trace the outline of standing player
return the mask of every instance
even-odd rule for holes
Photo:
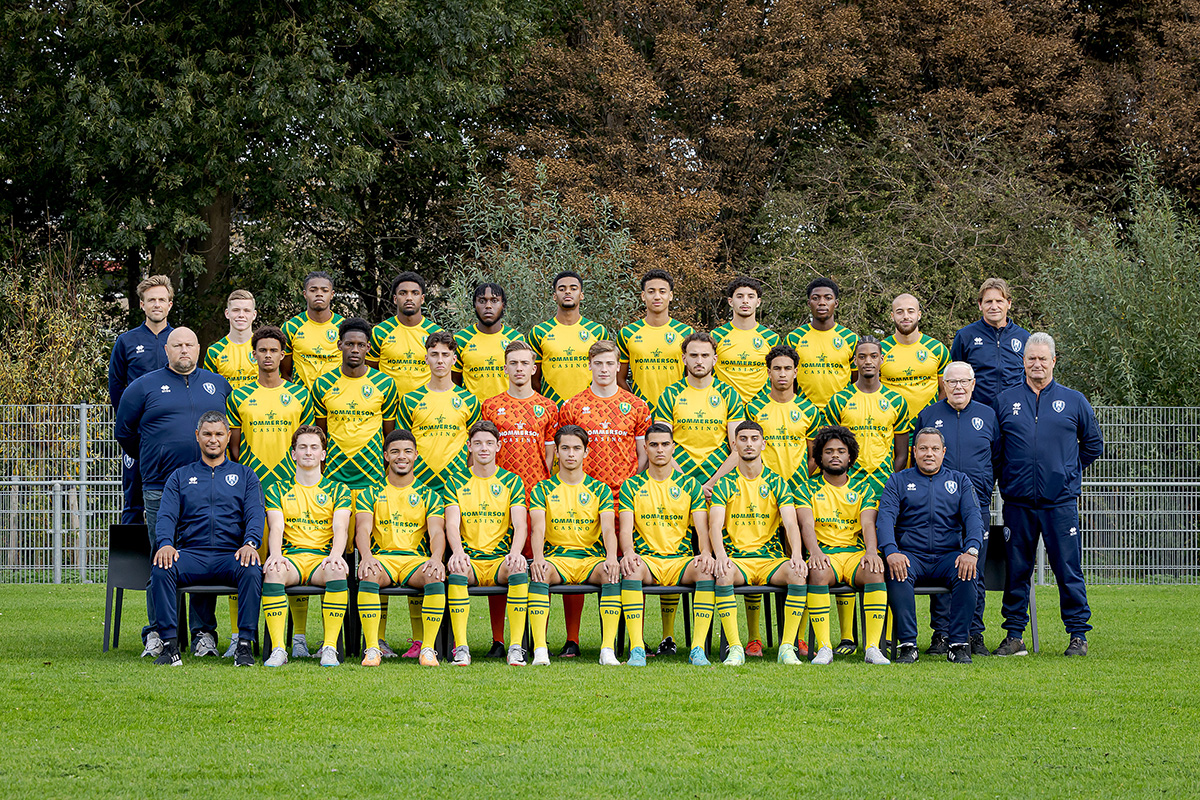
[[[645,317],[622,328],[616,337],[620,355],[620,370],[618,382],[622,389],[633,393],[647,403],[653,411],[665,387],[683,378],[683,365],[679,342],[693,332],[693,328],[670,318],[669,307],[673,297],[673,278],[664,270],[654,269],[644,273],[641,281],[643,302],[645,306]]]
[[[322,607],[324,622],[324,642],[319,652],[322,666],[339,666],[337,643],[348,601],[348,566],[344,558],[352,506],[350,492],[346,486],[323,475],[321,465],[326,456],[324,431],[314,426],[300,426],[292,436],[292,456],[297,468],[294,481],[275,483],[266,494],[269,557],[264,565],[262,605],[273,647],[264,666],[281,667],[288,659],[285,647],[287,605],[285,587],[302,584],[325,587]]]
[[[429,379],[430,371],[425,359],[425,346],[428,336],[443,329],[422,315],[426,286],[422,277],[412,272],[402,272],[394,279],[391,286],[391,294],[396,302],[397,314],[375,326],[372,332],[368,363],[382,372],[394,381],[398,397],[422,387]]]
[[[805,582],[807,569],[802,556],[801,539],[792,492],[785,481],[762,463],[763,431],[757,422],[746,420],[737,425],[735,445],[739,462],[737,468],[720,480],[713,492],[709,515],[710,536],[715,556],[716,608],[729,646],[724,665],[739,666],[745,663],[733,591],[736,585],[787,586],[784,626],[778,653],[778,663],[800,665],[795,644],[808,597]],[[785,555],[779,532],[781,525],[787,540],[789,554]]]
[[[555,276],[552,285],[557,311],[555,317],[536,326],[531,330],[528,339],[534,350],[540,369],[540,392],[559,406],[588,386],[590,380],[587,355],[592,343],[610,338],[604,327],[582,316],[579,307],[584,295],[581,276],[572,271],[564,271]]]
[[[502,287],[494,283],[485,283],[476,287],[473,298],[473,305],[477,321],[474,325],[455,334],[457,356],[452,370],[455,383],[464,387],[481,402],[506,390],[507,382],[504,372],[506,347],[512,342],[524,338],[519,331],[503,323],[507,297]]]
[[[365,640],[363,666],[379,666],[382,653],[380,588],[397,585],[423,589],[422,608],[423,613],[421,641],[432,644],[441,625],[446,605],[443,558],[445,550],[444,509],[440,494],[416,481],[414,470],[417,460],[416,440],[408,430],[398,429],[389,433],[384,443],[386,478],[359,494],[355,503],[355,540],[360,556],[357,602]],[[420,647],[419,663],[424,666],[438,666],[437,656],[432,646]]]
[[[694,627],[689,661],[694,665],[709,665],[704,646],[712,621],[715,586],[712,576],[713,565],[706,504],[698,484],[673,469],[675,447],[670,427],[658,422],[647,431],[648,469],[625,481],[620,490],[619,514],[622,560],[621,605],[630,636],[630,666],[646,666],[646,655],[643,635],[644,585],[695,585]]]
[[[746,276],[739,276],[726,287],[725,295],[733,314],[731,321],[715,329],[712,333],[716,346],[716,365],[715,372],[717,379],[735,388],[743,404],[748,403],[767,387],[768,379],[765,357],[770,349],[779,343],[779,335],[758,323],[756,315],[761,304],[762,284],[756,279]]]
[[[797,377],[801,392],[818,408],[823,409],[833,395],[852,382],[854,367],[853,359],[858,336],[836,322],[835,316],[838,305],[839,291],[837,285],[829,278],[817,278],[810,282],[806,290],[812,322],[801,326],[788,335],[786,342],[797,351],[801,362]]]
[[[471,425],[468,442],[472,462],[467,473],[454,479],[445,492],[446,539],[451,554],[448,563],[448,600],[456,645],[451,664],[463,666],[472,663],[466,636],[470,605],[467,586],[508,586],[507,611],[509,626],[508,665],[525,666],[524,651],[521,646],[527,611],[528,585],[527,563],[522,551],[526,543],[528,518],[524,486],[519,476],[498,468],[495,461],[500,445],[499,433],[494,424],[481,420]]]
[[[145,316],[144,323],[118,336],[111,353],[108,374],[110,402],[115,413],[125,390],[135,379],[148,372],[167,367],[166,342],[173,329],[166,320],[173,303],[173,290],[169,277],[157,274],[141,281],[136,288],[140,306]],[[133,457],[125,453],[122,460],[122,488],[124,498],[121,519],[122,524],[137,524],[143,520],[143,502],[140,472]]]
[[[871,483],[862,477],[853,478],[849,472],[859,454],[859,446],[852,431],[835,425],[819,432],[814,443],[814,455],[820,472],[801,487],[797,502],[797,512],[804,542],[809,552],[809,614],[818,650],[811,663],[822,665],[829,664],[834,654],[829,631],[829,586],[841,584],[864,588],[865,632],[865,662],[871,664],[889,664],[878,645],[883,628],[887,602],[883,563],[878,554],[875,525],[879,498]],[[848,655],[856,650],[853,641],[844,638],[851,628],[842,622],[843,644],[849,643]]]
[[[549,607],[549,586],[560,583],[601,585],[602,640],[599,662],[603,665],[621,665],[614,652],[615,637],[621,616],[620,578],[612,492],[605,484],[587,475],[583,468],[588,448],[588,434],[578,426],[568,425],[560,428],[554,437],[560,467],[558,474],[539,483],[533,490],[530,509],[533,558],[530,566],[531,576],[528,611],[534,646],[533,666],[550,665],[546,641]]]
[[[1023,384],[1024,376],[1023,348],[1030,334],[1027,330],[1011,321],[1008,315],[1012,305],[1009,285],[1002,278],[988,278],[981,285],[978,297],[981,319],[962,328],[956,333],[950,349],[950,359],[958,361],[965,361],[973,367],[976,377],[975,400],[987,406],[993,406],[998,395],[1006,389]]]
[[[253,295],[248,290],[238,289],[229,294],[224,314],[229,323],[229,330],[226,336],[210,346],[206,352],[204,367],[225,377],[235,390],[255,380],[258,376],[251,341],[253,324],[257,316]]]
[[[807,480],[812,462],[812,441],[821,424],[821,412],[801,394],[795,392],[795,379],[800,358],[794,349],[786,345],[777,345],[770,350],[765,359],[769,376],[769,386],[747,404],[746,417],[762,425],[764,442],[763,459],[767,466],[795,488]]]
[[[340,361],[340,355],[337,348],[338,328],[343,319],[332,311],[331,306],[334,291],[332,279],[328,273],[318,271],[307,274],[303,283],[303,294],[306,304],[306,311],[288,320],[283,328],[287,341],[281,373],[288,375],[311,391],[318,376],[336,367]]]
[[[910,414],[914,417],[944,394],[942,376],[949,361],[949,352],[941,342],[920,332],[918,326],[922,315],[919,301],[912,294],[901,294],[892,301],[892,315],[895,332],[881,342],[882,357],[881,376],[882,383],[905,399]]]

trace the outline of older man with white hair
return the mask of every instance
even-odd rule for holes
[[[1038,539],[1041,535],[1059,589],[1061,614],[1070,641],[1064,656],[1086,656],[1090,615],[1081,563],[1082,552],[1078,508],[1082,472],[1103,454],[1104,440],[1092,407],[1081,393],[1053,381],[1056,352],[1053,337],[1040,331],[1029,336],[1024,349],[1024,383],[1001,392],[994,403],[1001,435],[1000,488],[1004,503],[1005,540],[1008,558],[1008,572],[1003,607],[1004,627],[1008,634],[994,655],[1023,655],[1027,653],[1022,638],[1028,619],[1030,580],[1035,562]]]

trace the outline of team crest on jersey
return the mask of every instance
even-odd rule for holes
[[[718,395],[713,395],[709,397],[709,402],[710,406],[714,408],[718,407],[720,401]]]
[[[1014,352],[1020,352],[1022,348],[1022,342],[1016,338],[1011,339],[1011,346]]]
[[[799,422],[801,418],[801,412],[796,409],[790,411],[790,417],[793,422]]]
[[[420,500],[420,495],[414,492],[409,495],[408,499],[410,506],[414,507],[417,506]]]
[[[319,492],[316,496],[316,500],[318,504],[323,505],[328,502],[328,495],[323,492]]]
[[[832,341],[833,347],[836,349],[840,349],[843,347],[844,341],[841,337],[834,337]]]
[[[974,417],[971,421],[972,425],[977,431],[982,429],[983,425],[983,420],[978,417]]]
[[[214,384],[210,382],[205,382],[202,386],[207,393],[211,395],[215,395],[216,388]]]
[[[630,403],[626,402],[621,402],[619,405],[620,412],[623,414],[628,414],[631,410],[632,407]]]
[[[540,418],[545,414],[545,410],[543,406],[539,405],[534,405],[534,413],[535,417]]]
[[[580,492],[578,496],[579,502],[584,505],[588,504],[590,502],[591,496],[588,492]]]
[[[681,492],[679,486],[673,486],[669,488],[669,493],[672,499],[679,499]]]
[[[292,395],[288,392],[283,392],[280,397],[280,401],[281,405],[285,406],[289,405],[292,401]]]
[[[361,392],[363,399],[368,399],[372,396],[373,392],[373,387],[369,384],[362,385]]]
[[[666,333],[664,338],[667,344],[673,344],[676,339],[676,334],[672,331]]]
[[[462,400],[458,396],[454,396],[451,401],[454,408],[457,409],[461,408],[462,404]]]
[[[952,494],[952,495],[956,493],[958,489],[958,485],[956,481],[952,480],[947,480],[944,485],[948,493]]]
[[[337,340],[337,331],[333,328],[326,330],[326,336],[327,340],[331,343],[335,343]]]
[[[236,486],[239,480],[239,475],[231,473],[225,476],[225,480],[229,486]]]
[[[916,355],[918,361],[923,362],[927,360],[928,354],[926,350],[919,350]]]
[[[589,337],[589,332],[586,330],[579,331],[579,336],[580,340],[586,342]]]
[[[753,348],[757,350],[761,350],[763,346],[763,339],[760,337],[754,337],[752,341]]]
[[[1055,400],[1052,405],[1053,408],[1056,413],[1061,413],[1065,408],[1065,402],[1062,400]]]
[[[493,496],[499,497],[503,488],[500,484],[493,484],[489,487]]]
[[[857,493],[854,491],[848,491],[845,496],[847,503],[853,503],[857,501],[858,497]]]
[[[889,401],[885,398],[881,398],[878,402],[881,410],[887,411],[890,406]]]
[[[768,497],[769,493],[769,488],[765,483],[759,487],[759,491],[760,497],[764,498],[764,499]]]
[[[248,355],[248,359],[250,363],[255,364],[257,363],[256,357],[252,350]]]
[[[507,338],[502,337],[500,341],[500,347],[502,350],[507,348],[507,347],[510,342]]]

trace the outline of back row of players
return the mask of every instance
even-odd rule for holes
[[[1020,352],[1028,333],[1007,320],[1009,288],[997,278],[984,283],[979,297],[983,320],[960,331],[951,350],[919,331],[920,303],[909,294],[893,300],[894,334],[882,342],[836,324],[837,286],[823,278],[807,287],[812,321],[789,334],[786,342],[757,322],[762,286],[752,278],[739,277],[725,291],[734,319],[708,335],[669,318],[673,279],[653,270],[641,279],[646,317],[620,330],[614,345],[603,327],[581,316],[582,279],[569,271],[553,279],[557,315],[524,335],[503,323],[505,291],[493,283],[475,290],[476,325],[451,336],[423,316],[424,281],[410,272],[392,282],[398,314],[377,326],[332,313],[333,280],[315,272],[303,282],[307,309],[279,328],[254,328],[255,308],[250,292],[234,291],[227,304],[230,334],[208,349],[204,366],[228,379],[229,454],[255,471],[267,496],[265,607],[274,642],[284,641],[284,584],[332,584],[322,612],[336,642],[351,505],[362,560],[359,602],[371,665],[385,652],[378,588],[394,582],[426,587],[426,597],[411,607],[415,654],[435,664],[428,626],[442,621],[437,605],[446,541],[450,551],[449,601],[457,642],[454,663],[470,663],[465,634],[468,583],[509,582],[510,663],[524,663],[519,643],[527,597],[537,663],[549,663],[545,640],[548,584],[593,582],[602,586],[603,663],[617,663],[611,647],[621,613],[631,625],[631,663],[645,663],[641,631],[641,582],[697,584],[692,661],[706,664],[701,642],[716,606],[729,639],[731,664],[743,658],[731,589],[737,583],[789,585],[781,661],[796,662],[794,642],[807,605],[816,632],[818,664],[830,659],[828,586],[842,581],[866,585],[867,642],[878,641],[886,597],[871,510],[888,476],[906,465],[913,419],[943,393],[943,374],[952,355],[975,363],[976,400],[1021,380]],[[150,334],[169,335],[170,282],[153,277],[138,287]],[[750,654],[759,655],[759,598],[749,599]],[[664,652],[672,651],[675,598],[664,598]],[[578,638],[578,608],[568,608],[568,653]],[[493,640],[501,637],[503,602],[493,608]],[[133,344],[117,342],[112,375]],[[522,553],[534,556],[528,585]],[[885,661],[876,648],[868,648],[868,661]],[[818,560],[800,560],[801,542]],[[842,605],[844,632],[854,607]],[[783,527],[791,559],[775,533]],[[267,661],[287,660],[281,647]]]

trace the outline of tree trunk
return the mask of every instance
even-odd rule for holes
[[[228,324],[220,312],[224,305],[225,296],[223,290],[226,280],[230,250],[232,219],[233,195],[225,190],[218,190],[213,202],[201,210],[201,216],[209,226],[209,232],[199,245],[198,254],[203,258],[203,267],[195,282],[195,304],[198,314],[195,328],[203,348],[228,333]]]

